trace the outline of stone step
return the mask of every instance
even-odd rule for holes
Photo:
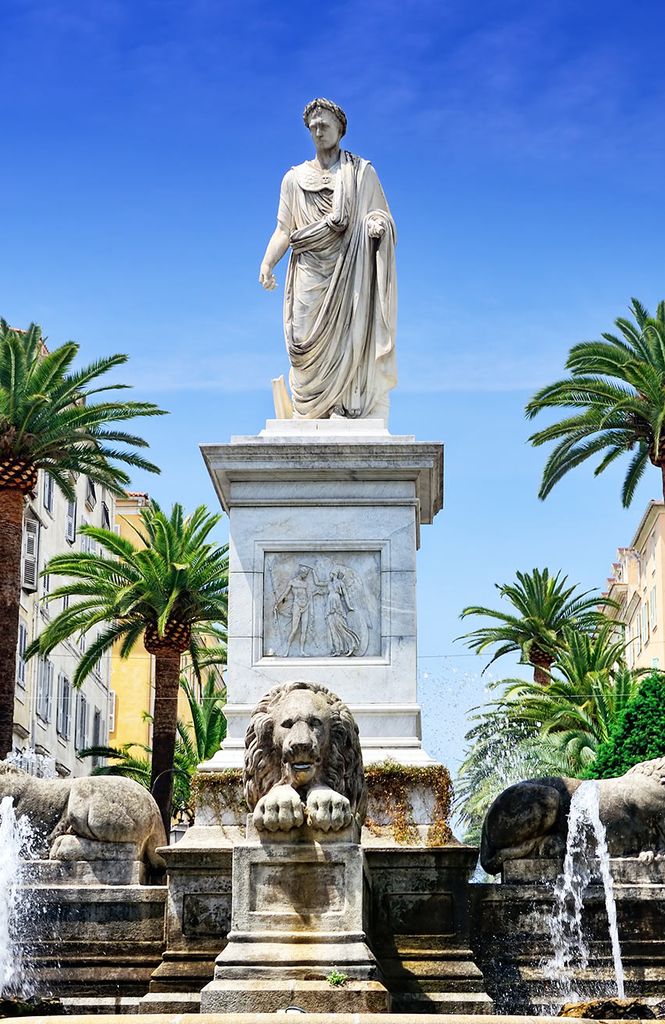
[[[63,996],[61,1000],[62,1005],[67,1015],[76,1014],[83,1014],[87,1015],[96,1014],[135,1014],[140,1012],[141,996],[104,996],[96,995],[94,996]]]
[[[201,999],[200,991],[194,992],[150,992],[140,1000],[138,1012],[142,1014],[200,1013]]]
[[[416,993],[420,992],[435,993],[439,992],[448,993],[483,993],[485,989],[485,983],[483,979],[463,979],[433,978],[406,978],[402,976],[384,976],[385,985],[392,991]]]
[[[383,975],[398,980],[402,979],[405,975],[417,980],[431,979],[435,982],[442,983],[442,987],[449,987],[458,989],[462,986],[468,986],[468,991],[480,991],[484,987],[482,974],[479,968],[473,963],[468,961],[424,960],[403,960],[399,958],[381,958],[380,965]]]
[[[468,1014],[472,1015],[493,1013],[493,1002],[486,993],[477,993],[465,992],[456,993],[448,992],[424,993],[394,992],[391,996],[391,1012],[410,1014]]]

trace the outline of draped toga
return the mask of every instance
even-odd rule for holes
[[[396,317],[395,227],[376,172],[369,162],[343,150],[339,162],[327,171],[308,161],[288,170],[281,185],[278,223],[290,239],[291,253],[284,295],[284,332],[290,363],[290,384],[296,418],[327,418],[332,414],[350,417],[387,416],[388,392],[396,383],[395,339]],[[368,219],[381,220],[385,230],[380,240],[369,237]]]

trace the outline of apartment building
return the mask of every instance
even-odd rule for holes
[[[608,584],[608,596],[619,603],[619,609],[613,615],[625,624],[625,634],[627,642],[627,659],[629,667],[659,668],[665,670],[665,618],[663,612],[665,608],[665,502],[651,501],[644,512],[630,547],[619,548]]]
[[[59,776],[89,775],[92,765],[91,759],[78,757],[78,751],[86,746],[108,743],[111,656],[103,657],[80,689],[73,689],[72,680],[78,659],[94,637],[78,637],[58,645],[48,657],[35,657],[26,662],[23,656],[29,643],[38,636],[50,618],[62,610],[65,598],[46,603],[46,597],[58,584],[58,579],[40,575],[51,557],[66,550],[94,551],[95,542],[79,533],[82,525],[89,524],[111,528],[115,513],[113,496],[81,474],[75,479],[76,501],[67,501],[48,474],[40,470],[36,491],[26,504],[23,535],[21,604],[17,658],[14,724],[14,752],[30,767],[41,758],[51,762]]]

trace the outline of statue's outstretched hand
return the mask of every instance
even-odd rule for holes
[[[269,264],[263,262],[260,267],[259,282],[263,287],[263,288],[270,291],[277,289],[277,282]]]
[[[382,219],[375,217],[370,217],[367,222],[368,233],[371,238],[379,239],[385,234],[385,224]]]

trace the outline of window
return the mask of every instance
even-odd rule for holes
[[[38,519],[28,515],[24,522],[23,539],[22,584],[24,589],[33,591],[37,590],[38,576],[39,525]]]
[[[73,544],[76,536],[76,526],[77,504],[76,500],[68,500],[66,518],[66,523],[65,536],[66,540]]]
[[[49,473],[45,472],[43,476],[43,503],[44,507],[51,515],[53,514],[54,498],[54,483],[53,479]]]
[[[90,478],[87,478],[86,483],[86,495],[85,499],[87,507],[92,510],[95,506],[97,501],[96,491],[94,483]]]
[[[116,692],[110,689],[108,696],[108,724],[109,734],[115,731],[116,701]]]
[[[58,678],[57,710],[56,719],[56,729],[58,734],[64,739],[69,739],[71,728],[71,705],[72,689],[70,681],[64,673],[61,673]]]
[[[650,592],[649,607],[650,625],[652,633],[657,627],[657,614],[656,591],[655,585]]]
[[[104,529],[110,530],[111,528],[110,512],[107,503],[103,501],[101,505],[101,524]]]
[[[86,633],[81,633],[78,638],[78,646],[81,653],[84,653],[87,645],[86,640]]]
[[[23,622],[19,622],[18,633],[17,655],[16,668],[16,685],[24,689],[26,685],[26,671],[25,652],[27,647],[28,635],[27,627]]]
[[[642,649],[642,637],[640,627],[640,614],[638,609],[633,624],[633,628],[635,640],[636,655],[639,655]]]
[[[52,714],[52,701],[53,679],[54,668],[52,662],[47,658],[40,657],[38,664],[38,671],[36,705],[36,715],[45,722],[50,722]]]
[[[45,617],[49,618],[49,607],[47,598],[50,592],[51,587],[50,574],[41,575],[41,585],[42,589],[41,600],[41,610]]]
[[[99,708],[95,707],[93,716],[92,737],[92,746],[99,746],[102,741],[102,729],[101,712]],[[92,758],[92,764],[94,768],[99,765],[101,759],[97,756]]]
[[[80,542],[81,546],[81,551],[88,554],[96,554],[96,549],[95,542],[91,537],[81,534]],[[87,521],[84,518],[81,522],[81,527],[85,527],[89,525]]]
[[[76,720],[75,743],[77,751],[87,747],[87,730],[88,708],[86,696],[78,692],[76,706]]]
[[[642,643],[645,647],[649,640],[649,632],[648,611],[647,602],[642,606],[641,617]]]

